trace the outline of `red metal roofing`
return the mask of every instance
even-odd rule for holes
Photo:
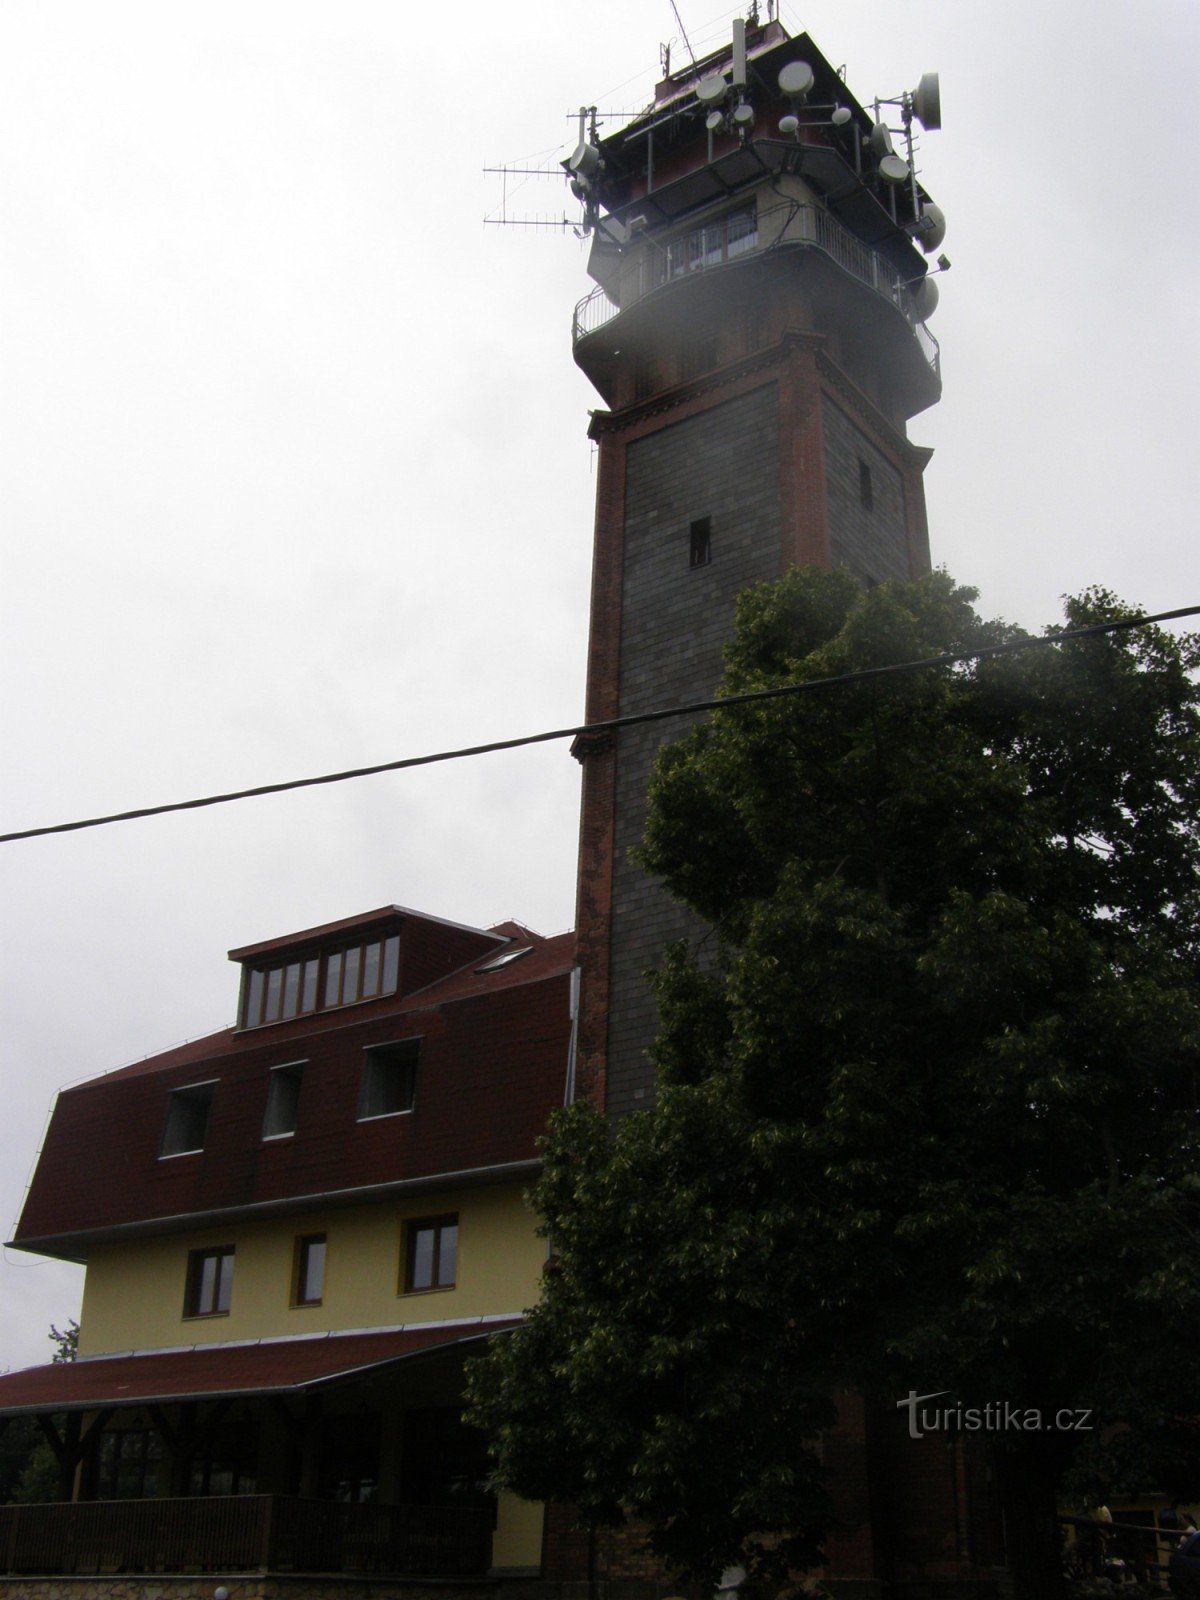
[[[484,930],[397,905],[390,905],[368,912],[230,950],[227,957],[234,962],[250,957],[320,942],[333,935],[353,931],[366,932],[376,925],[410,921],[451,930],[466,935],[473,941],[494,941],[495,930]]]
[[[95,1410],[193,1399],[293,1393],[342,1380],[438,1349],[484,1338],[519,1324],[520,1317],[317,1337],[90,1358],[70,1363],[51,1364],[0,1375],[0,1416],[51,1411]]]
[[[58,1098],[14,1242],[45,1254],[83,1261],[93,1243],[129,1229],[183,1228],[216,1214],[352,1201],[356,1193],[427,1183],[446,1175],[458,1181],[485,1181],[532,1162],[548,1116],[564,1097],[570,1035],[570,975],[574,960],[573,936],[530,937],[530,955],[483,974],[487,952],[413,993],[245,1031],[227,1030],[63,1092]],[[409,1039],[420,1040],[415,1103],[409,1113],[359,1120],[358,1103],[365,1050]],[[159,1158],[169,1092],[202,1080],[216,1082],[204,1150]],[[283,1138],[263,1139],[268,1083],[274,1066],[305,1063],[295,1132]]]

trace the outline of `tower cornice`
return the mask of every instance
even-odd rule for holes
[[[595,441],[603,435],[626,432],[649,420],[704,399],[722,389],[741,384],[742,380],[782,366],[791,354],[798,351],[819,352],[826,340],[820,335],[790,331],[780,340],[701,377],[683,382],[648,399],[614,411],[592,411],[587,436]]]

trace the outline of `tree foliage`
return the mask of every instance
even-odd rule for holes
[[[0,1436],[0,1503],[41,1503],[57,1499],[60,1482],[60,1469],[52,1450],[33,1416],[21,1416],[12,1420]],[[76,1360],[79,1330],[78,1323],[71,1319],[63,1330],[51,1323],[48,1337],[54,1346],[53,1365]]]
[[[782,1549],[794,1563],[810,1555],[827,1516],[810,1441],[837,1385],[893,1405],[906,1391],[950,1390],[965,1407],[1006,1401],[1044,1413],[1089,1409],[1091,1431],[997,1436],[1002,1479],[1042,1495],[1026,1550],[1012,1550],[1018,1581],[1048,1595],[1054,1484],[1070,1481],[1094,1497],[1148,1475],[1192,1470],[1179,1431],[1200,1409],[1193,1339],[1200,1307],[1200,1004],[1200,707],[1194,682],[1200,642],[1145,627],[947,668],[869,679],[722,709],[661,755],[642,862],[715,930],[699,950],[674,948],[660,974],[659,1107],[608,1134],[595,1112],[575,1107],[554,1126],[537,1195],[558,1260],[541,1305],[475,1376],[476,1414],[496,1438],[500,1477],[522,1493],[578,1500],[588,1518],[616,1521],[625,1506],[649,1521],[657,1548],[680,1568],[707,1575],[738,1556],[761,1562]],[[1017,635],[973,612],[973,596],[942,575],[862,593],[845,574],[800,571],[744,595],[726,661],[729,694],[976,649]],[[1097,590],[1067,603],[1068,626],[1130,614]]]

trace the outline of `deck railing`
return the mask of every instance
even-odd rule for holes
[[[203,1571],[269,1571],[355,1573],[441,1577],[482,1576],[491,1565],[491,1515],[488,1509],[361,1505],[264,1495],[0,1506],[0,1573],[17,1574],[181,1573]]]
[[[925,359],[936,374],[940,368],[939,344],[918,318],[910,287],[884,257],[863,243],[823,208],[797,201],[760,210],[754,223],[723,234],[721,222],[707,224],[662,244],[643,238],[638,259],[620,276],[620,305],[599,284],[575,306],[572,337],[576,344],[663,285],[698,272],[716,270],[754,254],[796,243],[815,247],[855,279],[867,285],[897,307],[909,322]],[[746,215],[745,209],[731,214],[736,220]]]

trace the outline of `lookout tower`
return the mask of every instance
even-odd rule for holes
[[[938,299],[928,257],[941,246],[945,221],[917,178],[918,131],[940,126],[937,77],[927,74],[916,89],[864,108],[808,36],[752,19],[734,22],[731,45],[661,80],[652,105],[622,129],[602,135],[594,110],[581,109],[578,145],[566,165],[592,241],[588,270],[596,285],[574,311],[573,355],[606,403],[589,427],[599,452],[587,705],[589,723],[707,697],[718,683],[738,591],[797,564],[846,567],[867,584],[920,575],[929,565],[922,473],[930,453],[907,440],[906,423],[941,396],[939,351],[925,324]],[[680,729],[659,724],[576,745],[584,770],[578,917],[584,984],[579,1038],[580,1084],[615,1116],[653,1104],[653,1080],[645,1052],[657,1026],[654,1003],[642,977],[670,939],[692,932],[687,917],[628,858],[643,831],[647,783],[657,746]]]

